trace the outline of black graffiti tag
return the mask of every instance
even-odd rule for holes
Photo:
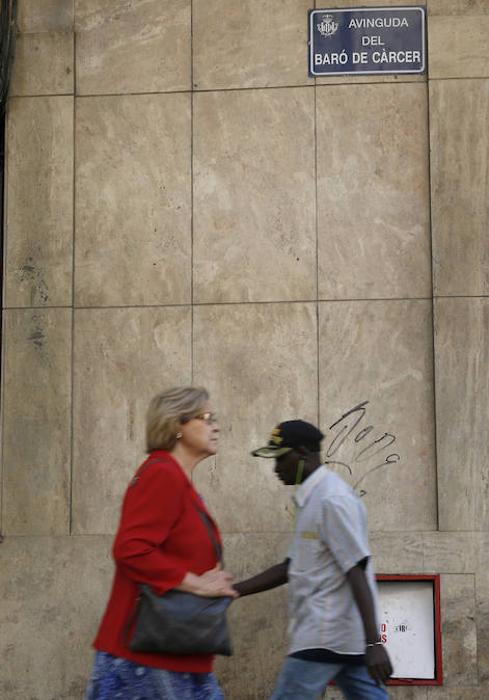
[[[330,426],[329,430],[333,431],[334,435],[326,451],[326,463],[331,464],[336,464],[346,468],[352,476],[356,465],[366,462],[375,456],[383,452],[383,461],[374,466],[358,479],[354,485],[354,489],[369,475],[381,468],[398,463],[401,459],[400,455],[396,452],[385,454],[396,441],[396,436],[388,432],[384,432],[372,440],[372,433],[376,435],[375,428],[372,424],[360,428],[360,424],[366,416],[368,401],[363,401],[349,410]],[[350,464],[334,459],[335,455],[345,443],[352,439],[354,452]],[[362,491],[361,495],[365,495],[366,491]]]

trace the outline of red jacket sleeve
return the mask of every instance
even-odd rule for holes
[[[185,490],[189,487],[185,475],[172,465],[156,463],[147,467],[141,475],[128,488],[124,500],[119,528],[113,545],[113,556],[118,565],[127,577],[138,583],[149,584],[157,593],[162,594],[180,584],[188,571],[178,562],[159,548],[167,538],[173,525],[181,515]]]

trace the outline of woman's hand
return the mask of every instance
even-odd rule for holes
[[[219,564],[214,568],[199,576],[191,573],[187,573],[182,582],[177,588],[181,590],[205,597],[228,597],[236,598],[239,594],[232,587],[233,576],[229,573],[221,569]]]
[[[201,591],[199,594],[208,597],[228,596],[237,597],[237,592],[233,589],[232,584],[234,577],[228,572],[222,570],[218,564],[216,567],[206,572],[199,577],[200,581]]]

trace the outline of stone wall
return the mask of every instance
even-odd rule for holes
[[[393,699],[484,700],[489,694],[489,443],[486,426],[489,409],[489,245],[489,3],[485,0],[428,0],[429,76],[307,77],[306,19],[313,2],[288,0],[19,0],[17,57],[8,112],[3,335],[3,439],[0,568],[0,695],[3,700],[80,700],[91,662],[90,645],[106,600],[112,572],[110,548],[124,486],[143,455],[143,419],[149,398],[164,385],[194,382],[208,386],[222,421],[220,456],[199,466],[196,480],[225,533],[228,566],[240,577],[275,562],[285,554],[292,516],[288,491],[275,480],[271,467],[248,456],[277,421],[300,416],[322,425],[331,461],[346,463],[367,493],[376,569],[384,573],[442,573],[444,687],[393,688]],[[229,700],[266,700],[285,649],[285,589],[237,602],[232,609],[236,654],[216,667]],[[366,400],[362,442],[355,431],[336,451],[334,424],[349,409]],[[358,450],[388,432],[397,442],[377,455]],[[333,7],[395,5],[400,1],[334,0]],[[399,454],[400,462],[369,472],[391,454]]]

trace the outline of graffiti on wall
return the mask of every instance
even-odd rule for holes
[[[331,434],[325,453],[325,463],[331,466],[337,465],[347,470],[351,478],[353,487],[357,489],[373,472],[390,467],[400,462],[401,456],[395,451],[396,435],[386,432],[369,423],[367,412],[369,401],[365,400],[359,403],[347,411],[328,428]],[[359,490],[362,496],[367,493],[363,488]],[[344,453],[348,453],[348,462],[344,457]],[[341,461],[339,457],[341,452]]]

